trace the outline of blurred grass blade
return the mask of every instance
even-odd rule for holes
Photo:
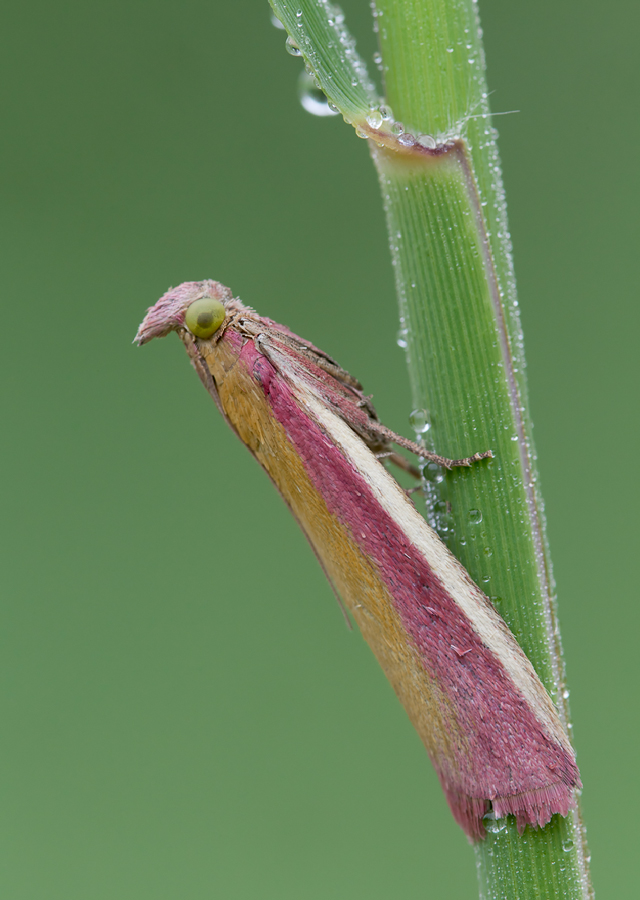
[[[380,102],[365,63],[355,50],[355,40],[344,25],[344,14],[339,7],[325,0],[269,0],[275,14],[288,32],[287,45],[289,52],[303,57],[306,65],[329,100],[343,115],[348,122],[356,124],[364,119],[371,108],[377,107]]]

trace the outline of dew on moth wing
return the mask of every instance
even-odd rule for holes
[[[431,426],[430,415],[427,409],[414,409],[410,414],[409,419],[409,423],[415,433],[419,435],[428,432]]]
[[[301,105],[308,112],[313,115],[321,117],[334,116],[338,113],[338,110],[330,104],[326,96],[322,90],[318,85],[315,78],[304,70],[299,76],[298,85],[298,94]]]

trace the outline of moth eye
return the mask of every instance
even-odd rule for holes
[[[212,298],[202,298],[193,302],[187,309],[185,316],[185,324],[193,335],[205,339],[211,337],[218,329],[224,321],[226,314],[224,306],[219,300]]]

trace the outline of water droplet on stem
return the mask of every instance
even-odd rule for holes
[[[300,75],[298,81],[298,93],[301,105],[305,110],[313,115],[321,117],[334,116],[337,114],[337,110],[330,105],[326,96],[322,90],[318,85],[314,76],[304,71]]]
[[[427,409],[414,409],[409,416],[409,423],[416,434],[425,434],[431,427],[430,415]]]

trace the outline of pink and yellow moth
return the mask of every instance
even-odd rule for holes
[[[520,828],[545,825],[556,812],[565,816],[574,804],[574,789],[581,787],[574,752],[547,691],[502,618],[419,513],[408,496],[379,460],[388,455],[401,465],[404,458],[392,452],[393,442],[444,466],[469,465],[490,453],[453,461],[442,458],[384,428],[359,383],[320,350],[268,318],[260,317],[217,281],[187,282],[167,292],[148,312],[135,337],[138,345],[176,330],[193,365],[224,418],[270,476],[306,536],[337,595],[343,601],[379,661],[427,749],[455,819],[473,841],[485,837],[483,818],[491,808],[496,819],[512,813]]]

